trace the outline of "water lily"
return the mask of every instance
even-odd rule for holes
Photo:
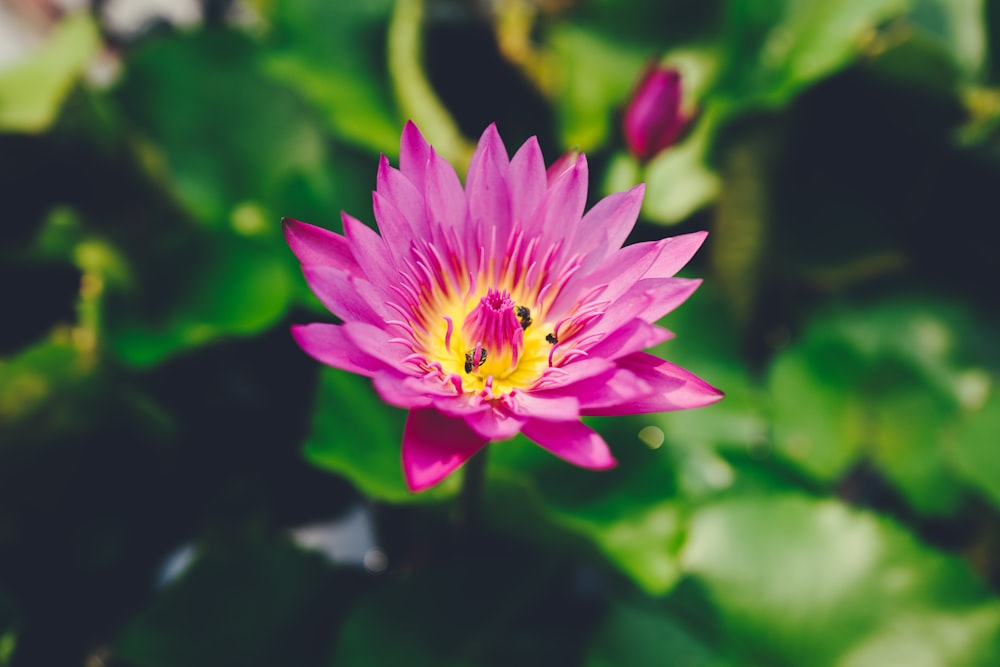
[[[519,433],[572,464],[594,469],[610,468],[616,463],[604,439],[580,420],[581,416],[609,416],[694,408],[718,401],[722,393],[686,370],[642,351],[672,336],[654,323],[689,297],[701,281],[673,277],[705,240],[702,232],[621,247],[638,218],[644,186],[607,196],[584,214],[588,177],[586,157],[578,154],[568,166],[547,172],[537,141],[532,137],[510,158],[495,126],[486,128],[471,159],[464,188],[453,168],[427,143],[415,125],[409,122],[402,133],[399,170],[382,156],[372,203],[379,233],[349,215],[342,214],[344,235],[291,219],[283,220],[286,239],[301,262],[310,289],[343,324],[314,323],[293,327],[293,337],[306,352],[324,364],[372,378],[376,391],[387,403],[410,410],[402,436],[402,466],[408,486],[416,492],[438,483],[491,441],[504,441]]]

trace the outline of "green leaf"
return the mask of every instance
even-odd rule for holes
[[[932,552],[891,522],[846,507],[834,501],[819,501],[793,496],[765,498],[736,498],[707,506],[694,515],[682,559],[686,570],[704,586],[716,606],[730,649],[764,664],[812,665],[945,664],[956,667],[992,664],[1000,658],[1000,604],[960,561]]]
[[[972,375],[966,378],[975,394],[981,393],[981,388],[985,388],[989,393],[985,400],[976,400],[963,421],[956,430],[953,446],[950,453],[957,471],[991,501],[995,507],[1000,507],[1000,446],[997,441],[1000,430],[1000,390],[997,379]]]
[[[459,484],[459,476],[454,475],[427,492],[415,494],[407,488],[402,472],[401,451],[404,411],[388,406],[375,394],[369,379],[331,368],[321,370],[311,430],[305,444],[305,455],[312,464],[345,477],[369,498],[394,503],[425,501],[437,499],[453,494]]]
[[[109,293],[107,309],[107,334],[110,347],[126,363],[139,367],[151,366],[189,347],[201,345],[229,335],[251,335],[271,326],[283,316],[291,298],[293,287],[293,276],[289,261],[279,255],[273,246],[223,231],[206,234],[201,238],[187,237],[170,247],[162,247],[148,264],[140,267],[139,290]]]
[[[264,72],[272,78],[294,88],[320,110],[328,125],[338,136],[375,151],[393,155],[397,153],[401,122],[393,100],[384,63],[385,33],[393,5],[390,0],[378,0],[362,2],[327,2],[323,0],[304,0],[292,3],[274,3],[272,15],[272,32],[267,41],[263,55]]]
[[[130,57],[128,73],[117,95],[131,120],[143,130],[152,143],[144,148],[162,156],[166,168],[159,175],[201,223],[217,227],[229,223],[234,209],[245,202],[267,202],[258,205],[269,224],[265,230],[278,239],[278,218],[287,212],[276,210],[288,187],[305,177],[316,188],[332,189],[328,174],[326,138],[312,114],[291,91],[261,76],[254,44],[236,33],[203,31],[150,41]],[[182,104],[178,100],[197,100],[198,104]]]
[[[985,20],[986,7],[983,0],[913,0],[913,7],[909,15],[910,20],[922,32],[935,41],[939,49],[947,53],[953,62],[967,78],[978,76],[984,68],[987,55],[987,38]]]
[[[677,550],[683,538],[685,519],[683,506],[677,501],[673,467],[665,451],[651,451],[639,441],[637,420],[594,420],[591,426],[599,429],[610,444],[618,461],[616,468],[608,471],[594,471],[577,468],[545,451],[523,437],[491,446],[488,463],[487,506],[491,521],[523,537],[530,534],[536,540],[566,547],[568,535],[583,538],[624,574],[649,593],[659,595],[669,591],[678,580]]]
[[[612,134],[612,118],[616,109],[623,106],[636,82],[649,55],[648,51],[629,45],[613,42],[597,32],[567,23],[563,23],[554,28],[550,40],[557,61],[558,83],[553,99],[556,106],[562,145],[587,152],[603,146]]]
[[[957,481],[948,464],[948,434],[960,419],[962,378],[970,371],[956,361],[961,332],[972,329],[960,310],[949,305],[914,299],[900,299],[862,308],[836,310],[814,320],[799,341],[780,353],[772,364],[767,381],[772,401],[774,446],[782,457],[814,478],[829,483],[841,477],[861,456],[869,456],[919,512],[948,513],[960,499]]]
[[[689,633],[667,614],[659,610],[643,606],[618,602],[613,605],[594,640],[586,663],[586,667],[661,667],[665,665],[683,665],[687,667],[710,667],[724,664],[717,651]]]
[[[83,73],[87,65],[96,54],[100,44],[98,31],[89,13],[81,11],[70,14],[55,27],[45,43],[35,52],[9,69],[0,72],[0,131],[41,132],[48,128],[56,119],[64,101]]]
[[[744,107],[762,106],[779,107],[791,100],[799,91],[851,63],[861,50],[864,38],[883,22],[904,12],[908,6],[908,0],[831,0],[823,2],[809,2],[798,0],[779,0],[767,3],[758,3],[753,0],[741,0],[730,4],[727,19],[728,71],[724,76],[726,98],[738,106]]]

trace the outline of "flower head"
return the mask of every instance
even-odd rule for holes
[[[681,77],[678,70],[653,62],[646,69],[626,109],[623,120],[624,135],[630,151],[642,161],[648,160],[664,149],[675,143],[688,121],[681,111],[682,96]]]
[[[284,232],[314,293],[344,324],[316,323],[293,327],[293,336],[305,351],[324,364],[370,377],[384,401],[410,410],[403,435],[401,460],[408,485],[416,491],[432,486],[452,472],[488,442],[508,439],[520,432],[544,448],[574,464],[600,470],[616,463],[602,437],[580,422],[580,416],[633,414],[697,407],[717,401],[722,394],[687,371],[641,351],[671,336],[653,323],[686,299],[701,281],[672,277],[702,244],[704,232],[620,247],[636,221],[644,186],[607,196],[584,215],[588,167],[583,154],[559,173],[547,173],[536,139],[529,139],[511,159],[494,125],[486,129],[472,158],[464,189],[452,167],[437,155],[411,122],[403,130],[398,171],[382,156],[372,203],[380,234],[343,213],[344,235],[285,218]]]

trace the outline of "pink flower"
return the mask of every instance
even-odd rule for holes
[[[654,62],[647,67],[633,96],[626,109],[623,120],[623,126],[626,142],[631,152],[642,161],[648,160],[664,149],[675,143],[688,121],[681,112],[682,91],[680,74],[676,69],[664,67]]]
[[[645,413],[698,407],[718,401],[723,394],[686,370],[641,351],[672,336],[653,323],[684,301],[701,281],[672,277],[703,243],[703,232],[621,247],[636,221],[644,186],[607,196],[584,215],[588,176],[583,154],[549,182],[536,139],[529,139],[511,159],[494,125],[482,134],[463,188],[453,168],[435,153],[411,122],[402,133],[399,170],[382,157],[372,201],[380,235],[345,212],[343,217],[344,236],[288,218],[283,221],[286,240],[301,262],[309,287],[344,324],[315,323],[292,327],[300,347],[322,363],[372,378],[377,392],[388,403],[410,410],[402,439],[402,464],[408,487],[417,492],[440,482],[488,442],[508,439],[520,432],[555,455],[584,468],[605,469],[616,464],[603,438],[579,421],[581,416]]]

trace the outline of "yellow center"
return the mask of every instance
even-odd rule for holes
[[[532,386],[548,368],[551,345],[545,336],[552,333],[552,326],[544,321],[542,309],[537,303],[527,303],[525,295],[514,292],[511,297],[515,304],[530,311],[530,325],[517,327],[523,332],[523,343],[516,355],[514,341],[504,341],[501,345],[471,338],[476,333],[470,333],[463,325],[490,290],[484,289],[477,293],[470,293],[466,296],[440,295],[429,304],[429,312],[423,313],[427,329],[417,334],[417,342],[422,348],[429,365],[439,364],[446,377],[456,375],[462,378],[462,390],[467,393],[481,394],[488,389],[485,397],[497,397]],[[526,319],[526,315],[518,319],[523,323]]]

